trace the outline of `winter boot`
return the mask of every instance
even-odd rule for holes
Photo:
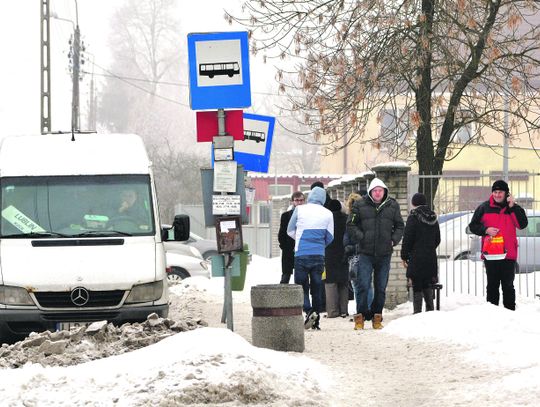
[[[382,321],[382,314],[374,314],[372,322],[372,325],[373,329],[381,329],[383,328]]]
[[[310,311],[307,315],[304,323],[304,327],[306,330],[312,328],[317,320],[319,316],[318,312]]]
[[[312,329],[315,330],[319,330],[321,329],[319,324],[320,322],[320,314],[317,314],[317,316],[313,324]]]
[[[354,330],[363,330],[364,328],[364,316],[360,313],[361,314],[356,314],[353,316],[355,325],[354,326]]]

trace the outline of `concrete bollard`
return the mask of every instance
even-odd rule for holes
[[[288,351],[303,352],[305,347],[304,338],[304,328],[302,311],[303,301],[303,291],[301,286],[294,284],[274,284],[270,285],[260,285],[251,287],[251,304],[253,309],[252,326],[252,342],[254,346],[267,348],[280,351]]]

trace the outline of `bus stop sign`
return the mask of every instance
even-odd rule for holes
[[[190,106],[192,110],[205,110],[231,108],[243,108],[251,106],[250,74],[249,69],[248,32],[224,32],[222,33],[188,33],[189,84],[190,88]]]

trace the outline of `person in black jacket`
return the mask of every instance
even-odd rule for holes
[[[297,191],[292,194],[291,198],[292,208],[281,215],[280,222],[280,227],[278,233],[278,238],[279,246],[282,252],[282,256],[281,260],[282,264],[282,274],[280,284],[287,284],[290,282],[290,278],[293,272],[294,264],[294,254],[295,240],[290,237],[287,233],[287,227],[295,207],[305,203],[305,197],[303,193],[299,191]]]
[[[326,247],[325,256],[325,260],[326,278],[325,282],[326,308],[328,318],[334,318],[340,316],[344,317],[348,315],[348,307],[349,295],[348,282],[349,278],[348,273],[348,262],[344,252],[343,238],[345,233],[347,217],[342,211],[342,204],[337,200],[331,199],[329,203],[328,208],[332,213],[334,221],[334,240]]]
[[[440,231],[437,216],[427,205],[426,197],[421,193],[415,193],[411,201],[413,208],[408,216],[404,232],[401,253],[403,264],[406,269],[406,276],[413,289],[413,311],[415,314],[422,311],[422,302],[425,301],[425,305],[426,311],[434,311],[432,284],[437,283],[438,277],[436,249],[441,242]]]
[[[366,197],[358,200],[353,204],[353,208],[347,222],[347,232],[353,243],[358,244],[358,293],[361,312],[354,315],[355,329],[364,329],[364,320],[372,319],[372,325],[374,329],[382,329],[382,311],[384,307],[386,292],[390,269],[390,263],[393,247],[399,243],[402,237],[404,225],[399,206],[396,200],[388,196],[388,189],[381,179],[375,178],[370,183]],[[367,296],[368,290],[373,275],[374,282],[374,297],[371,311],[369,310]]]

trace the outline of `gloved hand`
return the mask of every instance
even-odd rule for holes
[[[436,276],[432,277],[431,280],[432,284],[434,284],[438,283],[438,277]]]

